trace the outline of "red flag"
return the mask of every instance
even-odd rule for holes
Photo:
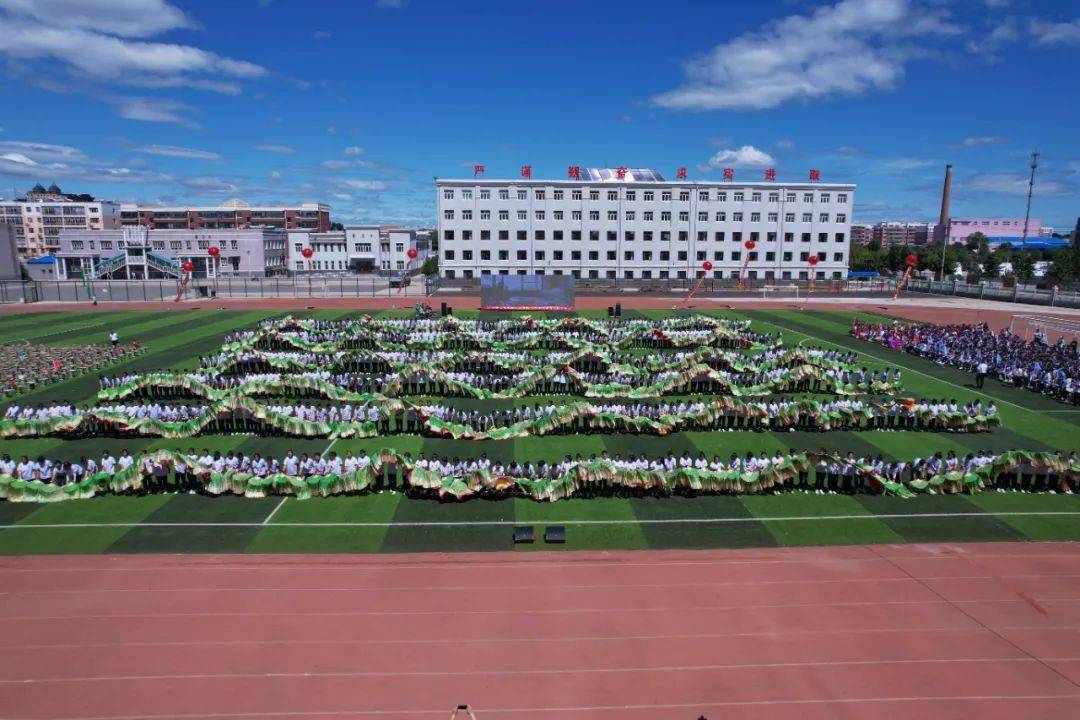
[[[687,175],[687,171],[686,167],[678,167],[676,173],[677,179],[686,179]]]
[[[820,171],[817,169],[809,169],[809,181],[820,181]]]
[[[616,169],[616,174],[618,179],[625,179],[627,172],[627,167],[621,166]]]
[[[474,171],[474,177],[478,176],[484,173],[486,168],[483,164],[475,164],[473,169]]]
[[[776,181],[776,170],[773,168],[767,168],[764,173],[764,179],[767,181]]]
[[[567,172],[568,178],[578,180],[580,180],[580,166],[569,166]]]
[[[723,169],[723,180],[734,180],[734,169],[729,167]]]
[[[521,176],[527,178],[532,178],[532,169],[531,165],[522,165],[521,168]]]

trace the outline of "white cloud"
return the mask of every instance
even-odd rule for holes
[[[184,87],[236,95],[241,91],[239,81],[262,77],[268,71],[255,63],[227,57],[190,45],[147,41],[143,39],[172,30],[199,27],[185,13],[165,0],[0,0],[0,54],[24,61],[54,61],[64,65],[75,74],[96,81],[108,81],[128,85],[157,88]]]
[[[355,167],[356,168],[373,169],[381,167],[378,163],[371,161],[360,159],[352,160],[326,160],[319,163],[322,167],[336,170]]]
[[[384,190],[387,186],[385,182],[380,181],[349,179],[340,179],[340,184],[351,189],[365,191],[373,191]]]
[[[319,30],[321,31],[316,31],[312,33],[312,38],[317,40],[326,39],[331,37],[331,33],[328,31],[323,31]]]
[[[1037,43],[1043,45],[1080,43],[1080,18],[1069,22],[1054,22],[1039,20],[1031,21],[1029,27]]]
[[[283,176],[281,172],[277,170],[274,170],[270,172],[270,177],[273,179],[279,179]]]
[[[838,95],[859,95],[871,89],[889,89],[900,82],[908,62],[926,52],[917,46],[918,41],[928,42],[930,37],[954,35],[961,31],[948,20],[947,10],[922,7],[909,0],[843,0],[834,5],[820,7],[808,15],[794,15],[767,23],[760,31],[736,37],[686,64],[684,85],[651,98],[654,104],[674,110],[770,109],[792,100],[808,101]]]
[[[152,144],[134,148],[134,152],[153,155],[191,159],[212,160],[220,160],[222,155],[213,152],[177,146]]]
[[[983,173],[970,176],[960,181],[958,190],[1021,197],[1026,196],[1028,189],[1029,175],[1025,173]],[[1035,196],[1058,196],[1069,195],[1075,192],[1077,188],[1066,182],[1054,179],[1037,177],[1035,184]]]
[[[157,98],[129,97],[131,98],[114,98],[113,101],[116,106],[120,116],[127,119],[151,122],[184,124],[190,127],[198,127],[183,114],[195,109],[181,102]]]
[[[903,173],[928,168],[937,164],[937,161],[925,159],[906,157],[900,157],[886,160],[880,163],[879,168],[886,171]]]
[[[750,145],[745,145],[735,150],[729,149],[719,151],[712,156],[706,163],[697,165],[700,171],[706,172],[727,167],[766,167],[775,165],[775,159],[769,154]]]
[[[68,29],[88,29],[125,37],[144,37],[175,29],[197,27],[196,23],[189,18],[179,9],[162,0],[0,0],[0,8],[13,15],[27,17],[46,25]]]
[[[349,155],[359,155],[365,152],[364,148],[357,146],[349,146],[343,149],[344,154]]]
[[[976,136],[972,137],[967,137],[955,147],[962,147],[967,148],[1007,142],[1007,138],[1000,136]]]
[[[845,145],[844,146],[840,146],[834,149],[834,152],[843,155],[857,155],[865,153],[865,149],[859,146]]]
[[[0,141],[0,152],[20,154],[40,163],[85,163],[91,160],[85,152],[75,147],[43,143],[11,140],[13,141]]]
[[[346,201],[350,201],[354,198],[352,196],[346,193],[332,193],[331,197],[339,200]]]
[[[258,144],[251,147],[256,150],[263,152],[283,154],[294,154],[297,149],[291,146],[271,144]]]
[[[6,153],[0,156],[3,160],[21,165],[34,166],[38,166],[38,163],[25,155],[20,153]]]
[[[403,8],[408,4],[408,0],[376,0],[376,6],[386,8]]]
[[[796,144],[793,140],[787,139],[781,140],[775,143],[776,147],[783,149],[792,149],[796,147]]]

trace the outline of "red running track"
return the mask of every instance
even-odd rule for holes
[[[828,718],[1080,718],[1080,544],[1003,543],[695,552],[576,553],[343,556],[118,556],[11,558],[0,560],[0,715],[6,718],[187,718],[295,720],[361,718],[446,718],[457,703],[471,703],[479,720],[579,718],[752,718],[814,720]]]

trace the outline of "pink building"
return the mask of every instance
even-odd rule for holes
[[[970,235],[980,232],[987,237],[992,245],[1007,242],[1015,244],[1021,240],[1024,234],[1024,219],[982,218],[962,219],[951,219],[949,223],[949,242],[953,244],[964,243]],[[1039,238],[1042,225],[1040,219],[1033,218],[1028,221],[1028,238]]]

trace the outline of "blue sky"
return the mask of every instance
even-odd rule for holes
[[[331,203],[335,221],[429,223],[435,219],[432,177],[470,176],[473,163],[485,163],[488,177],[513,177],[527,163],[536,177],[565,177],[567,165],[653,166],[671,178],[684,165],[692,179],[718,178],[724,167],[736,167],[736,178],[761,178],[765,167],[776,167],[780,179],[800,179],[816,167],[825,181],[857,182],[855,220],[922,220],[936,217],[944,163],[954,164],[954,215],[1023,216],[1029,150],[1042,151],[1033,215],[1057,227],[1071,227],[1080,213],[1080,85],[1080,7],[1075,1],[995,0],[887,0],[716,2],[451,2],[447,0],[0,0],[0,198],[39,182],[122,201],[203,203],[239,197],[254,203],[317,201]]]

